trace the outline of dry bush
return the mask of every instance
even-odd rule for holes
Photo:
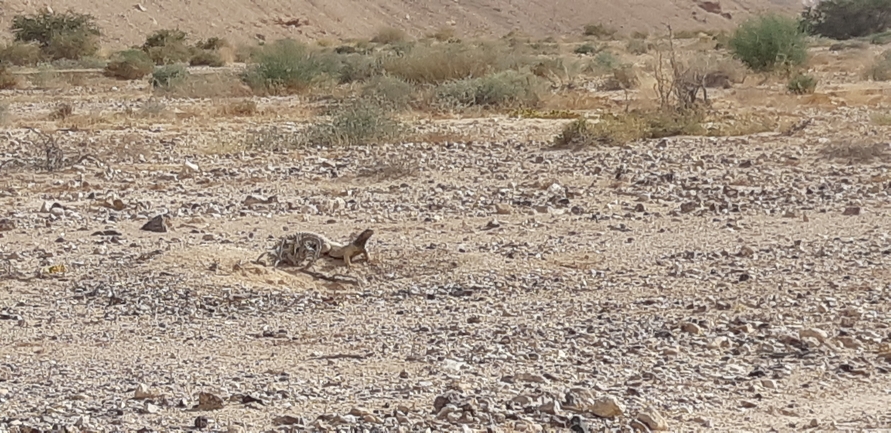
[[[611,76],[610,76],[598,86],[598,90],[605,91],[610,91],[627,90],[636,88],[641,83],[632,64],[622,64],[613,68]]]
[[[255,115],[257,112],[257,103],[251,99],[243,99],[241,100],[229,102],[218,108],[218,114],[225,116],[248,117]]]
[[[148,36],[142,46],[142,50],[146,52],[156,65],[165,65],[186,62],[190,59],[192,53],[186,42],[187,36],[185,32],[178,29],[161,29]]]
[[[817,79],[811,75],[799,73],[792,77],[790,79],[787,84],[787,90],[794,94],[810,94],[814,93],[817,85]]]
[[[18,86],[18,78],[10,72],[8,71],[6,67],[0,64],[0,89],[10,89],[14,88]]]
[[[625,47],[626,51],[630,54],[637,55],[641,55],[646,54],[649,50],[649,44],[645,40],[637,39],[632,39],[627,42]]]
[[[70,11],[59,13],[44,10],[32,15],[17,15],[13,17],[11,28],[15,41],[28,43],[33,42],[37,44],[44,55],[51,60],[62,59],[78,59],[82,57],[94,55],[99,49],[99,39],[102,33],[95,22],[95,18],[87,14],[81,14]]]
[[[242,76],[245,83],[257,92],[268,94],[288,94],[305,92],[311,87],[331,74],[337,67],[330,56],[322,55],[303,44],[294,40],[286,39],[264,46],[252,55],[252,62],[244,72]]]
[[[633,110],[627,113],[615,114],[606,114],[596,122],[591,122],[586,119],[578,119],[566,125],[561,132],[555,138],[553,144],[555,148],[576,148],[600,145],[621,145],[639,139],[650,139],[681,135],[703,135],[705,131],[701,124],[702,118],[699,113],[656,109],[658,110]]]
[[[852,142],[832,143],[821,149],[820,154],[824,157],[828,159],[845,161],[848,165],[859,164],[866,164],[871,163],[877,160],[887,161],[891,155],[891,149],[887,142],[879,142],[875,143],[863,142]]]
[[[228,72],[224,73],[204,74],[199,75],[191,74],[176,80],[168,85],[155,88],[152,92],[172,98],[218,98],[245,97],[253,95],[251,89],[243,83],[237,75]]]
[[[126,80],[133,80],[142,78],[151,73],[154,68],[154,64],[147,54],[139,50],[127,50],[114,54],[106,66],[103,73],[106,76]]]
[[[36,66],[41,60],[42,54],[39,46],[32,43],[26,43],[14,42],[4,46],[0,51],[0,62],[18,66]]]
[[[306,144],[322,146],[345,146],[364,145],[395,141],[404,136],[406,127],[393,117],[391,112],[374,101],[361,99],[336,108],[331,114],[330,120],[326,122],[315,124],[310,127],[300,141]]]
[[[72,116],[74,112],[74,108],[71,104],[64,102],[58,104],[49,117],[52,120],[65,120]]]
[[[871,65],[868,66],[864,73],[864,78],[876,81],[886,81],[891,80],[891,50],[887,50],[876,56]]]
[[[512,70],[508,70],[477,78],[457,80],[441,84],[434,91],[434,106],[443,111],[462,110],[474,107],[497,108],[524,107],[535,107],[540,103],[543,92],[542,81],[531,74]]]
[[[433,33],[428,36],[441,42],[448,42],[446,41],[454,40],[455,36],[455,30],[453,27],[445,26],[439,28]]]
[[[508,69],[515,68],[527,60],[514,51],[502,46],[491,44],[471,44],[458,43],[429,46],[419,45],[414,47],[402,56],[396,57],[390,57],[383,60],[383,69],[391,75],[416,84],[438,84],[450,81],[483,76]]]
[[[596,45],[589,43],[584,43],[573,50],[574,54],[585,55],[593,55],[603,51],[604,47],[603,45]]]
[[[370,41],[374,43],[387,44],[392,44],[405,42],[408,40],[408,36],[404,30],[391,27],[386,27],[378,30],[375,36]]]
[[[415,88],[411,83],[395,77],[383,76],[373,78],[366,83],[362,90],[363,97],[370,98],[396,109],[403,109],[408,107],[412,101],[415,95]]]
[[[225,66],[225,62],[218,51],[208,50],[196,50],[193,54],[189,61],[189,66],[201,66],[220,67]]]
[[[606,39],[612,38],[615,34],[616,30],[601,24],[592,23],[584,26],[583,33],[585,36],[589,36],[597,38]]]

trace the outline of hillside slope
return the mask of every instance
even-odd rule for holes
[[[728,29],[754,13],[769,10],[795,14],[802,7],[797,0],[724,0],[720,1],[686,0],[631,0],[620,2],[608,0],[261,0],[53,0],[42,2],[27,0],[5,0],[0,9],[0,28],[6,38],[13,15],[33,12],[45,6],[59,12],[69,8],[96,16],[106,34],[103,42],[112,48],[141,42],[147,34],[157,29],[178,27],[199,37],[222,36],[234,41],[248,41],[260,35],[268,40],[284,37],[333,38],[370,37],[381,26],[397,27],[419,36],[445,26],[454,26],[458,35],[469,36],[488,35],[501,36],[516,28],[532,36],[578,34],[584,25],[592,22],[606,24],[626,33],[637,30],[663,33],[667,23],[678,29]],[[299,20],[298,27],[278,23]]]

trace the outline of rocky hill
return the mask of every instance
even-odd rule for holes
[[[590,23],[601,23],[625,33],[638,30],[663,33],[667,23],[675,28],[691,30],[731,28],[751,14],[769,10],[793,14],[801,8],[800,2],[792,0],[733,0],[713,1],[691,0],[631,0],[620,2],[605,0],[328,0],[195,0],[176,1],[156,0],[74,0],[39,2],[28,0],[4,0],[0,9],[0,27],[7,39],[9,24],[16,14],[33,12],[47,6],[56,11],[68,9],[95,15],[106,33],[104,43],[111,48],[142,42],[146,34],[158,29],[179,27],[198,37],[223,36],[233,41],[247,41],[258,38],[270,40],[283,37],[306,38],[367,38],[384,26],[400,28],[418,37],[444,27],[453,27],[457,35],[468,36],[493,35],[501,36],[513,30],[520,30],[532,36],[579,34],[583,26]]]

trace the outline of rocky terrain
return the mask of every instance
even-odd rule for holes
[[[889,428],[891,397],[891,266],[888,125],[875,120],[891,102],[882,84],[857,82],[828,60],[817,95],[784,95],[781,84],[767,82],[714,92],[715,108],[737,116],[752,109],[793,122],[797,127],[733,137],[677,137],[571,150],[553,150],[551,140],[568,120],[508,118],[505,114],[412,120],[421,140],[348,149],[306,147],[276,152],[247,150],[239,144],[272,126],[279,134],[301,131],[308,123],[306,98],[256,97],[257,115],[233,117],[219,100],[149,98],[147,83],[92,78],[75,86],[5,91],[7,120],[0,150],[0,432],[91,431],[365,431],[369,432],[848,431]],[[282,235],[312,230],[343,241],[368,228],[376,230],[368,245],[373,257],[346,270],[341,261],[320,259],[308,273],[253,262]],[[166,231],[141,229],[160,213],[171,217]],[[73,114],[57,116],[59,102],[71,103]]]

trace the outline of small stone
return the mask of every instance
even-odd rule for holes
[[[851,206],[846,208],[843,212],[844,217],[845,216],[855,216],[860,215],[861,209],[860,207],[856,206]]]
[[[166,215],[157,215],[142,226],[140,230],[155,232],[160,233],[164,233],[168,232],[169,228],[170,217]]]
[[[697,335],[701,334],[701,328],[696,324],[691,322],[687,322],[681,325],[682,332],[683,331],[690,334]]]
[[[151,392],[146,384],[139,384],[136,389],[134,393],[134,399],[141,399],[152,398],[156,396],[155,394]]]
[[[744,400],[741,402],[741,406],[744,408],[753,408],[757,407],[757,403],[748,400]]]
[[[185,161],[183,165],[186,170],[193,172],[198,173],[201,171],[198,165],[189,161]]]
[[[822,343],[828,339],[828,333],[820,329],[814,328],[808,328],[799,330],[799,338],[813,338]]]
[[[592,413],[603,418],[610,418],[620,416],[622,416],[626,410],[623,404],[614,396],[604,396],[593,401],[587,409]]]
[[[651,431],[663,431],[668,430],[668,426],[667,422],[658,411],[652,408],[648,408],[638,413],[636,420],[647,426]]]
[[[778,389],[778,385],[776,381],[775,380],[767,379],[762,379],[760,382],[763,387],[769,389]]]
[[[507,204],[497,203],[499,204],[495,204],[495,210],[497,214],[502,215],[510,215],[513,211],[512,207],[508,204]]]
[[[198,410],[217,410],[223,408],[223,399],[220,397],[210,393],[204,392],[199,393],[198,404],[194,407]]]
[[[146,402],[145,407],[145,412],[151,414],[155,414],[159,412],[160,411],[160,407],[154,404]]]
[[[194,424],[195,428],[202,429],[207,428],[209,423],[208,418],[204,416],[199,416],[194,420]]]
[[[839,337],[838,340],[845,348],[854,349],[862,348],[863,344],[855,338],[849,336],[845,336],[843,337]]]

